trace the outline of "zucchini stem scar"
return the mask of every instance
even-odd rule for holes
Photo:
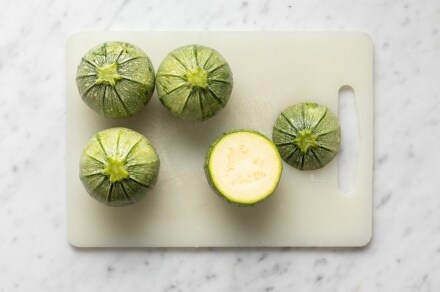
[[[294,140],[295,145],[299,148],[302,153],[307,153],[308,149],[312,149],[318,145],[316,135],[309,129],[303,129],[298,132],[296,137]]]
[[[122,79],[122,76],[119,75],[118,70],[118,66],[115,62],[111,64],[106,64],[101,67],[96,67],[96,71],[98,75],[98,79],[94,82],[97,84],[105,84],[113,86],[115,86],[115,85],[117,81]]]
[[[109,177],[110,182],[114,183],[117,182],[121,181],[125,179],[129,176],[129,174],[125,166],[126,162],[124,159],[121,159],[117,157],[108,157],[103,170],[102,173],[103,174]]]
[[[197,87],[205,89],[208,87],[208,71],[204,70],[199,67],[196,68],[187,70],[186,75],[185,73],[185,78],[193,87]]]

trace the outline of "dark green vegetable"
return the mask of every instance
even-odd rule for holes
[[[140,49],[131,44],[123,42],[106,42],[89,51],[82,59],[78,67],[76,77],[76,81],[79,92],[85,103],[94,111],[108,118],[122,118],[132,116],[140,111],[150,100],[155,87],[155,72],[149,57]]]
[[[326,107],[313,103],[301,103],[292,106],[283,111],[278,118],[273,128],[273,132],[272,139],[279,151],[282,158],[290,165],[301,170],[312,170],[321,168],[327,164],[335,157],[339,150],[341,131],[338,118]]]
[[[220,110],[224,108],[230,97],[233,85],[232,73],[228,64],[224,58],[218,52],[213,49],[199,45],[188,45],[190,46],[181,47],[173,51],[166,57],[158,68],[156,84],[159,98],[163,105],[174,115],[186,120],[200,121],[205,120],[213,116]]]
[[[84,186],[90,195],[97,200],[109,206],[121,206],[135,203],[144,197],[145,193],[155,185],[158,177],[160,162],[155,149],[151,144],[146,137],[132,130],[125,128],[112,128],[97,133],[88,143],[82,153],[80,160],[80,178]]]

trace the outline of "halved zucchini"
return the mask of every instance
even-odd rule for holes
[[[207,153],[205,163],[205,174],[210,185],[217,194],[231,202],[241,205],[252,205],[261,201],[271,195],[275,190],[279,182],[282,171],[282,161],[276,147],[270,139],[258,132],[251,130],[236,130],[224,134],[213,143]]]

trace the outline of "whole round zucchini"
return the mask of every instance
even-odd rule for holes
[[[140,49],[131,44],[123,42],[106,42],[94,48],[84,55],[78,66],[76,77],[77,88],[84,102],[94,111],[108,118],[123,118],[132,116],[139,112],[150,100],[155,87],[155,72],[149,57]]]
[[[148,139],[141,134],[132,130],[125,128],[111,128],[97,133],[88,143],[82,153],[80,160],[80,179],[91,197],[109,206],[121,206],[135,203],[144,197],[145,193],[153,187],[157,181],[160,165],[160,161],[155,149]]]
[[[284,110],[278,118],[273,128],[273,132],[272,139],[279,151],[282,158],[290,165],[301,170],[312,170],[322,168],[332,160],[339,151],[341,131],[338,118],[326,107],[315,103],[301,103],[292,106]]]
[[[156,85],[160,102],[174,115],[185,120],[202,121],[214,116],[217,112],[225,107],[231,94],[233,85],[233,81],[231,69],[225,59],[214,49],[199,45],[189,45],[177,49],[168,54],[159,67],[157,72]]]

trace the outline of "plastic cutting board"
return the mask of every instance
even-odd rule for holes
[[[74,34],[67,42],[66,90],[67,96],[67,159],[66,164],[67,186],[67,238],[72,245],[80,247],[130,247],[267,246],[363,246],[369,242],[372,232],[373,94],[373,45],[368,35],[361,33],[334,33],[300,32],[289,33],[255,32],[226,33],[214,32],[146,32],[124,33],[95,32]],[[240,128],[254,129],[271,138],[272,127],[279,113],[288,106],[303,101],[317,102],[330,108],[334,113],[338,113],[338,92],[343,85],[351,86],[354,90],[360,140],[353,191],[344,193],[338,187],[338,158],[318,171],[299,171],[285,164],[278,190],[268,199],[253,207],[238,207],[221,199],[212,192],[206,181],[203,170],[204,156],[209,145],[223,132]],[[105,119],[88,108],[82,101],[76,88],[75,79],[76,69],[82,56],[90,49],[104,41],[128,41],[144,50],[150,57],[156,69],[170,51],[180,46],[196,43],[215,48],[228,60],[234,75],[233,93],[227,106],[214,117],[204,122],[187,122],[172,117],[160,103],[155,92],[150,102],[141,113],[130,119],[118,120]],[[115,208],[102,205],[88,195],[80,182],[78,164],[81,151],[91,137],[100,130],[119,126],[129,127],[146,135],[156,147],[161,160],[161,168],[157,186],[142,200],[134,206]]]

